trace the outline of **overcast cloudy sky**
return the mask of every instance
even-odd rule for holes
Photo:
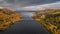
[[[9,7],[15,10],[39,10],[39,9],[43,9],[43,8],[49,8],[49,7],[51,8],[54,7],[54,8],[60,8],[60,0],[0,0],[0,5],[1,7]],[[59,6],[59,7],[56,7]],[[51,6],[53,6],[51,7]],[[35,9],[36,8],[36,9]]]

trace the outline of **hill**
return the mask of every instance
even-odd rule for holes
[[[43,27],[46,27],[44,28],[52,34],[60,34],[60,9],[44,9],[46,10],[43,10],[39,11],[33,13],[35,14],[31,17],[40,23],[40,25],[41,23]]]

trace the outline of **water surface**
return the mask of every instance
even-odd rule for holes
[[[30,17],[31,15],[30,15],[32,12],[22,12],[22,13],[24,17],[23,17],[23,20],[16,23],[10,26],[12,26],[7,29],[7,30],[3,31],[0,32],[0,34],[48,34],[48,32],[44,29],[44,27],[36,21]],[[27,13],[28,15],[26,15]],[[29,15],[30,15],[30,16]]]

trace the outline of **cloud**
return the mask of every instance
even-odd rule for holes
[[[15,3],[15,0],[14,0],[12,4],[11,1],[13,0],[7,0],[9,1],[5,0],[7,1],[3,0],[0,0],[0,7],[8,7],[13,9],[14,10],[20,10],[21,8],[22,7],[27,6],[31,4],[31,2],[26,0],[25,2],[25,0],[21,1],[16,1]]]
[[[60,9],[60,1],[58,2],[46,4],[38,5],[30,6],[24,7],[20,10],[25,10],[29,11],[33,10],[32,11],[40,10],[49,9],[47,8],[54,9]]]
[[[0,2],[3,1],[5,0],[0,0]]]
[[[41,8],[37,7],[41,5],[41,4],[50,3],[53,1],[54,1],[54,2],[58,0],[45,0],[46,1],[40,0],[17,0],[15,3],[15,0],[11,1],[13,0],[0,0],[0,7],[8,7],[13,9],[14,10],[23,10],[23,7],[27,6],[28,7],[33,7],[28,9],[29,11],[29,9],[36,10],[43,9]],[[35,9],[34,7],[35,7],[37,8]],[[35,5],[33,6],[31,5]],[[43,6],[43,7],[44,7],[45,6]],[[40,9],[38,9],[38,8],[39,8]],[[25,8],[25,10],[26,10],[26,9]],[[42,6],[41,6],[41,7],[42,7]]]

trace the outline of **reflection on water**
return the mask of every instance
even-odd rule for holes
[[[21,13],[23,16],[23,20],[34,20],[30,17],[33,15],[33,10],[32,12],[28,11],[30,12],[26,11],[22,11]]]
[[[31,17],[33,14],[33,10],[32,12],[28,11],[30,12],[26,11],[23,11],[21,12],[24,17]]]

